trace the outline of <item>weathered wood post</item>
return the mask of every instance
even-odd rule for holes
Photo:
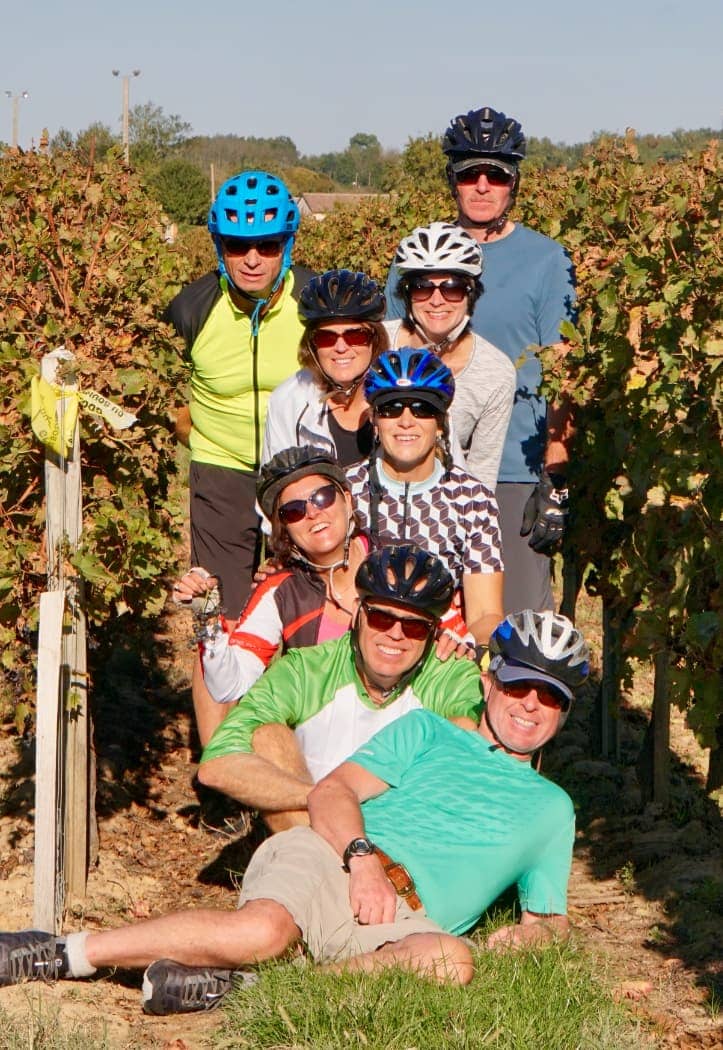
[[[63,592],[65,612],[63,619],[59,689],[58,747],[62,762],[55,790],[58,819],[52,853],[56,860],[56,877],[60,882],[58,897],[66,904],[73,897],[84,898],[86,886],[90,829],[90,721],[88,707],[85,617],[82,606],[84,581],[68,569],[68,555],[78,546],[82,528],[82,497],[79,428],[76,414],[71,411],[69,398],[77,393],[77,380],[73,369],[74,355],[61,348],[44,356],[41,366],[41,378],[60,387],[61,393],[56,402],[56,417],[62,445],[71,425],[74,429],[66,454],[58,454],[46,446],[45,471],[47,517],[48,592]],[[36,801],[45,788],[39,768],[36,780]],[[48,842],[38,843],[36,835],[36,849],[47,850],[52,845]]]
[[[34,863],[34,926],[39,929],[59,933],[64,900],[64,887],[59,877],[57,860],[59,808],[58,777],[58,750],[63,618],[65,607],[65,591],[57,590],[41,593],[40,604],[37,673],[36,732],[35,856]]]

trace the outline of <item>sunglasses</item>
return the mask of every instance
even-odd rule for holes
[[[381,418],[390,419],[396,419],[401,417],[407,407],[416,419],[428,419],[437,418],[440,414],[438,409],[429,402],[422,400],[396,400],[386,402],[375,409],[376,415]]]
[[[514,683],[504,683],[495,678],[498,688],[507,696],[517,699],[524,699],[533,688],[536,692],[540,703],[544,705],[560,708],[563,712],[568,710],[570,704],[569,700],[543,684],[533,680]]]
[[[406,639],[416,641],[426,641],[437,626],[435,621],[404,616],[388,610],[384,610],[364,603],[363,607],[368,625],[372,630],[385,633],[393,629],[395,624],[399,624]]]
[[[452,303],[459,303],[469,294],[470,288],[468,283],[460,278],[448,278],[440,283],[436,283],[428,279],[419,277],[411,280],[409,286],[410,297],[415,303],[429,300],[436,290],[440,292],[445,300]]]
[[[454,174],[457,184],[468,185],[476,183],[483,174],[490,185],[499,187],[508,186],[514,181],[515,175],[495,166],[482,164]]]
[[[339,490],[332,482],[315,489],[307,498],[291,500],[279,506],[278,511],[279,518],[285,525],[299,523],[307,514],[307,507],[311,505],[318,510],[324,510],[330,507],[334,502]]]
[[[278,256],[283,250],[285,243],[284,239],[274,238],[269,238],[261,240],[254,240],[242,238],[224,237],[222,243],[225,252],[232,256],[243,256],[254,250],[262,257],[270,258]]]
[[[316,350],[325,350],[333,348],[340,338],[348,347],[358,348],[371,345],[373,334],[370,329],[362,327],[348,329],[339,333],[326,329],[316,329],[310,339]]]

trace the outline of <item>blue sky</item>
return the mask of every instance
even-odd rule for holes
[[[721,45],[723,38],[722,0],[613,0],[592,4],[579,0],[445,2],[441,0],[366,0],[362,3],[241,2],[204,4],[201,0],[47,0],[0,0],[0,91],[29,92],[32,98],[19,104],[20,146],[28,147],[46,125],[52,135],[63,125],[75,132],[98,120],[120,129],[121,85],[110,70],[142,69],[141,77],[131,81],[131,104],[151,101],[189,122],[196,134],[289,135],[303,153],[341,150],[356,131],[375,133],[384,147],[402,148],[409,136],[443,130],[452,115],[488,104],[519,118],[528,134],[569,142],[587,139],[594,130],[668,132],[678,127],[722,126]],[[12,103],[0,94],[0,139],[11,139]]]

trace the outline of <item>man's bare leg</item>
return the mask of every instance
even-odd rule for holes
[[[441,983],[469,984],[474,974],[473,958],[470,949],[462,940],[449,934],[424,933],[411,935],[398,941],[386,944],[375,951],[362,954],[324,967],[329,972],[375,972],[391,967],[397,967],[409,970],[421,976],[429,977]]]
[[[233,969],[243,965],[277,957],[300,938],[300,932],[288,911],[274,900],[253,900],[236,911],[200,909],[172,913],[153,919],[89,935],[85,943],[87,959],[93,967],[144,968],[159,958],[169,958],[186,965]]]

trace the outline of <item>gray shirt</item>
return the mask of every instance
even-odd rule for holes
[[[504,353],[479,335],[473,333],[473,347],[468,363],[455,378],[455,393],[450,412],[455,432],[465,456],[467,471],[495,491],[503,447],[511,414],[517,381],[515,367]],[[404,334],[401,320],[384,322],[392,347],[404,346]]]

